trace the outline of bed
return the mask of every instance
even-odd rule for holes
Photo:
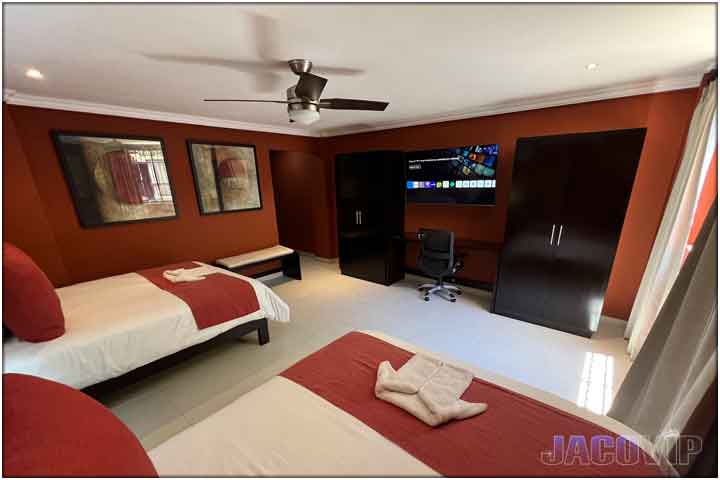
[[[159,476],[586,476],[657,476],[671,471],[665,466],[659,467],[653,459],[649,442],[624,425],[608,417],[597,415],[556,396],[474,367],[462,365],[473,372],[476,378],[463,396],[464,400],[488,402],[488,410],[479,416],[433,428],[427,426],[401,409],[375,398],[373,391],[378,363],[388,359],[397,369],[414,353],[443,357],[377,332],[351,332],[301,361],[207,418],[172,437],[149,452]],[[553,450],[554,435],[586,441],[601,437],[631,453],[626,461],[595,462],[558,462],[546,452]],[[594,450],[586,460],[597,460]]]
[[[215,325],[199,328],[192,310],[188,303],[169,291],[160,288],[149,279],[150,270],[114,276],[61,288],[56,290],[62,304],[66,333],[60,337],[46,342],[32,343],[12,338],[4,342],[4,372],[9,373],[23,373],[59,382],[80,389],[117,377],[172,354],[205,342],[244,324],[265,319],[281,322],[289,322],[289,307],[270,288],[257,280],[199,262],[193,262],[188,266],[206,267],[210,272],[242,279],[250,284],[255,293],[259,307],[256,311]],[[156,273],[168,268],[175,268],[180,264],[152,269]]]

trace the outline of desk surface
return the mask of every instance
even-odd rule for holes
[[[455,248],[461,248],[473,250],[500,250],[502,246],[502,242],[495,242],[481,241],[472,239],[460,238],[455,238]],[[408,242],[420,242],[416,232],[404,232],[404,240]]]

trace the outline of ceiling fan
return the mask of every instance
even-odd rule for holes
[[[388,107],[388,102],[339,98],[320,99],[328,79],[310,73],[312,66],[312,62],[305,59],[292,59],[287,62],[292,72],[299,76],[297,84],[290,87],[286,90],[287,101],[240,99],[205,99],[206,102],[250,102],[286,104],[290,122],[296,122],[302,125],[309,125],[317,121],[320,117],[320,109],[349,110],[383,111]]]

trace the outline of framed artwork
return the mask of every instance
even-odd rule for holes
[[[178,215],[167,165],[164,145],[161,138],[73,133],[56,131],[51,133],[69,187],[80,223],[84,227],[93,227],[124,223],[174,218]]]
[[[228,212],[262,209],[262,204],[258,176],[258,170],[254,146],[250,145],[223,144],[219,143],[188,140],[188,150],[194,178],[200,213],[204,215]]]

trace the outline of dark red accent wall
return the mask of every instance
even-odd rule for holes
[[[718,153],[716,148],[708,170],[707,175],[701,188],[697,207],[694,215],[691,229],[687,243],[691,245],[694,243],[712,206],[718,195],[718,180],[717,176],[718,166]]]
[[[19,246],[37,262],[55,285],[69,284],[69,277],[59,252],[59,248],[42,202],[38,201],[39,195],[27,158],[18,137],[14,122],[7,108],[3,106],[3,231],[3,240]]]
[[[499,242],[503,241],[512,177],[512,166],[516,141],[520,137],[646,127],[647,135],[606,297],[604,314],[620,318],[628,317],[649,256],[683,147],[687,129],[697,97],[697,88],[678,91],[638,96],[433,124],[330,138],[325,146],[329,169],[333,167],[332,157],[338,153],[384,149],[414,150],[482,143],[500,143],[496,207],[407,205],[405,231],[416,231],[420,226],[452,229],[458,237],[484,241]],[[496,255],[479,253],[468,260],[464,276],[482,281],[494,280]],[[333,244],[332,254],[336,254],[334,203],[333,211],[328,214],[327,233]],[[413,253],[408,253],[407,263],[414,263]]]
[[[16,192],[10,202],[4,197],[5,238],[28,250],[51,275],[53,281],[58,286],[188,259],[211,261],[217,258],[276,244],[278,240],[269,153],[270,149],[312,152],[318,149],[318,140],[305,137],[227,129],[8,105],[4,107],[4,117],[11,119],[16,131],[6,130],[3,180]],[[88,229],[80,227],[50,134],[53,129],[71,131],[136,135],[161,137],[165,143],[169,171],[174,187],[179,218]],[[187,138],[255,145],[257,157],[263,206],[261,210],[204,216],[199,214],[186,144]],[[23,205],[34,215],[6,215]],[[65,265],[66,276],[52,262],[53,258]],[[16,164],[26,163],[24,168],[7,168]],[[44,224],[40,218],[42,211],[47,216]]]
[[[273,184],[280,189],[292,188],[292,203],[303,203],[302,212],[311,215],[306,227],[313,233],[299,240],[302,248],[324,257],[337,257],[334,193],[334,156],[338,153],[384,149],[412,150],[479,143],[500,143],[501,153],[498,174],[498,202],[496,207],[409,205],[406,212],[406,231],[424,227],[449,228],[459,237],[482,241],[502,242],[511,183],[515,143],[518,137],[645,127],[648,131],[606,298],[604,314],[627,319],[648,259],[681,154],[689,121],[697,98],[697,89],[683,90],[382,131],[328,138],[310,138],[15,106],[4,106],[3,116],[9,126],[4,127],[4,236],[35,256],[57,286],[191,258],[208,261],[219,257],[275,244],[278,240]],[[163,137],[180,217],[176,219],[90,229],[80,228],[50,135],[51,129]],[[185,141],[190,138],[256,145],[263,203],[263,210],[206,216],[199,215]],[[478,253],[467,259],[465,276],[482,282],[494,279],[496,256],[490,253]],[[273,180],[269,157],[271,150],[290,152]],[[300,189],[293,172],[304,174]],[[414,264],[413,253],[408,254],[407,264]],[[25,208],[27,213],[20,216],[18,208]],[[310,172],[315,179],[308,182],[306,177]]]

